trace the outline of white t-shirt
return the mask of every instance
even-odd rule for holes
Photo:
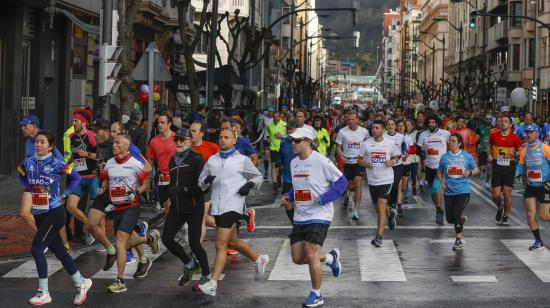
[[[304,224],[317,223],[330,224],[333,218],[334,212],[333,203],[331,202],[324,205],[319,205],[318,198],[329,190],[333,183],[343,176],[336,166],[327,158],[314,150],[311,155],[302,161],[297,155],[291,162],[291,172],[295,206],[294,220],[294,224]]]
[[[384,139],[388,139],[392,141],[393,142],[395,147],[397,147],[399,152],[401,155],[396,165],[399,165],[404,163],[403,158],[404,156],[406,162],[407,151],[408,149],[413,143],[412,139],[407,135],[403,135],[403,134],[397,132],[393,135],[389,135],[386,131],[384,134]],[[403,151],[402,147],[402,143],[405,143],[406,147],[405,151]]]
[[[386,162],[390,160],[394,156],[399,156],[401,153],[400,148],[396,147],[391,139],[389,139],[384,136],[382,141],[377,142],[374,138],[370,138],[361,144],[359,156],[362,157],[365,162],[369,162],[373,164],[373,168],[366,168],[366,171],[369,185],[381,185],[392,184],[394,180],[394,175],[393,168],[389,166],[386,166]]]
[[[343,150],[343,155],[346,163],[351,164],[356,164],[361,144],[370,137],[368,130],[363,127],[359,126],[356,130],[352,130],[347,126],[339,130],[336,139],[336,143],[342,146]]]
[[[115,205],[121,205],[137,201],[130,199],[129,194],[140,186],[140,183],[147,179],[147,173],[144,172],[144,164],[130,155],[124,162],[120,163],[116,161],[116,158],[109,159],[105,165],[101,175],[101,179],[109,179],[109,189],[108,194],[112,203]]]
[[[418,141],[418,145],[426,148],[426,152],[425,165],[432,169],[437,169],[439,165],[439,162],[443,154],[447,152],[447,143],[450,136],[450,132],[442,129],[438,129],[433,133],[428,130],[422,132],[420,136]]]

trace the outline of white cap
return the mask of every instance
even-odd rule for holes
[[[314,140],[315,138],[315,137],[311,131],[305,127],[301,127],[303,128],[298,128],[291,134],[289,136],[294,139],[299,139],[306,138],[310,140]]]
[[[507,106],[502,106],[500,109],[501,112],[509,112],[509,107]]]

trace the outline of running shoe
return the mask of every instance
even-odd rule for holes
[[[399,217],[403,217],[403,215],[404,209],[402,204],[398,204],[397,211],[397,213]]]
[[[207,295],[214,296],[216,296],[217,286],[217,282],[216,282],[210,278],[209,280],[203,283],[199,284],[199,286],[198,287],[201,292]]]
[[[417,195],[417,189],[416,185],[413,185],[412,188],[412,195],[415,196]]]
[[[113,283],[107,287],[107,290],[113,293],[119,293],[127,291],[127,288],[124,282],[123,282],[118,278],[116,279],[115,279]]]
[[[344,207],[348,207],[349,205],[349,196],[345,196],[344,201]]]
[[[127,266],[128,264],[132,264],[136,262],[137,262],[137,260],[133,252],[131,251],[127,251],[127,255],[126,262]]]
[[[45,292],[39,289],[35,295],[35,296],[28,300],[28,303],[32,305],[42,305],[47,304],[52,302],[52,299],[49,293],[50,292]]]
[[[238,251],[234,249],[228,248],[226,251],[228,256],[229,255],[236,255],[240,253]]]
[[[83,278],[83,284],[80,286],[76,287],[77,291],[76,297],[75,297],[74,301],[74,305],[78,306],[83,304],[87,297],[87,293],[91,287],[92,285],[92,280],[87,278]]]
[[[106,257],[106,261],[104,267],[103,266],[103,271],[107,271],[108,270],[114,265],[117,260],[117,255],[116,253],[112,255],[107,253]]]
[[[332,255],[333,259],[332,263],[328,266],[332,269],[333,276],[335,277],[339,277],[342,273],[343,270],[342,267],[340,260],[340,252],[338,248],[334,248],[328,253]]]
[[[95,240],[95,238],[91,235],[93,234],[88,233],[85,237],[85,243],[86,245],[90,245],[94,244]]]
[[[152,263],[147,257],[147,261],[146,263],[138,262],[138,265],[136,271],[133,276],[135,278],[144,278],[147,276],[148,272],[152,265]]]
[[[498,222],[496,223],[501,223],[503,215],[503,208],[498,208],[497,211],[495,218],[495,220]]]
[[[504,215],[502,217],[501,225],[507,225],[511,224],[509,222],[509,217]]]
[[[373,239],[371,242],[371,245],[377,247],[381,247],[382,245],[382,236],[377,234]]]
[[[154,254],[156,254],[158,253],[160,249],[159,242],[160,234],[158,230],[154,229],[155,230],[152,230],[148,236],[148,244],[151,248],[151,252]]]
[[[199,282],[192,286],[192,291],[196,292],[200,292],[201,291],[199,287],[200,284],[203,284],[209,281],[211,279],[207,276],[201,276]]]
[[[404,196],[403,198],[403,202],[404,204],[408,204],[408,196]]]
[[[358,211],[357,210],[353,210],[351,216],[351,218],[358,221],[359,219]]]
[[[251,208],[249,209],[247,209],[248,215],[247,227],[247,231],[250,233],[254,232],[255,228],[255,209]]]
[[[445,224],[444,223],[443,221],[444,215],[444,213],[442,209],[438,209],[436,212],[436,224],[441,225]]]
[[[388,224],[389,230],[394,230],[396,225],[396,215],[397,213],[395,209],[393,208],[390,209],[390,214],[388,220]]]
[[[491,186],[490,182],[485,182],[485,187],[486,189],[490,189],[491,187]]]
[[[254,278],[257,282],[258,281],[263,279],[265,274],[265,270],[269,261],[269,256],[267,255],[260,255],[260,259],[259,262],[255,262],[255,269]]]
[[[453,251],[458,251],[463,249],[463,243],[460,239],[456,239],[453,247]]]
[[[147,233],[149,226],[147,222],[145,221],[143,221],[136,225],[137,230],[136,231],[140,237],[145,237]]]
[[[321,295],[317,295],[314,291],[310,291],[309,295],[303,303],[303,307],[316,307],[320,306],[324,304],[324,301]]]
[[[268,179],[268,174],[266,173],[264,173],[263,178],[264,181]]]
[[[183,286],[188,285],[192,278],[194,274],[198,273],[200,269],[200,267],[196,262],[193,267],[193,268],[190,269],[184,266],[183,271],[179,278],[178,277],[178,282],[179,286]]]
[[[540,241],[536,240],[529,248],[530,251],[532,251],[544,248],[544,245],[542,241]]]

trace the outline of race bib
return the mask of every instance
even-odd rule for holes
[[[166,186],[170,184],[170,175],[168,174],[160,174],[159,179],[158,185],[161,186]]]
[[[110,198],[113,203],[118,204],[127,203],[131,201],[127,195],[127,191],[125,186],[114,186],[109,188],[110,192]]]
[[[295,190],[294,193],[294,199],[296,204],[299,205],[304,205],[311,204],[313,200],[313,198],[310,190]]]
[[[373,154],[371,157],[371,163],[374,164],[385,164],[386,162],[386,154],[380,155]]]
[[[497,165],[504,166],[510,166],[510,158],[506,156],[502,155],[499,155],[497,158]]]
[[[533,182],[542,182],[542,172],[539,170],[528,170],[527,175],[528,180],[529,180]]]
[[[49,208],[49,194],[45,192],[43,193],[32,193],[32,208],[36,210],[48,210]]]
[[[347,144],[347,148],[351,150],[359,150],[360,148],[360,144],[359,142],[349,143]]]
[[[463,168],[454,166],[451,166],[447,168],[447,173],[449,178],[462,178],[463,176],[463,172],[464,172]]]
[[[427,151],[427,155],[432,156],[438,156],[439,154],[439,150],[436,148],[428,148]]]
[[[87,164],[85,158],[78,158],[73,161],[74,163],[74,170],[78,172],[84,171],[88,170]]]

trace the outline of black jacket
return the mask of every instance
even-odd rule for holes
[[[146,155],[146,139],[145,130],[134,122],[130,121],[128,124],[129,134],[132,139],[133,144],[135,144],[139,149],[143,155]]]
[[[192,150],[188,152],[187,156],[178,166],[176,159],[177,154],[172,157],[169,162],[170,178],[170,187],[169,189],[172,206],[171,210],[175,210],[179,214],[193,214],[197,209],[201,209],[204,205],[204,193],[198,185],[198,178],[205,164],[201,155]]]

